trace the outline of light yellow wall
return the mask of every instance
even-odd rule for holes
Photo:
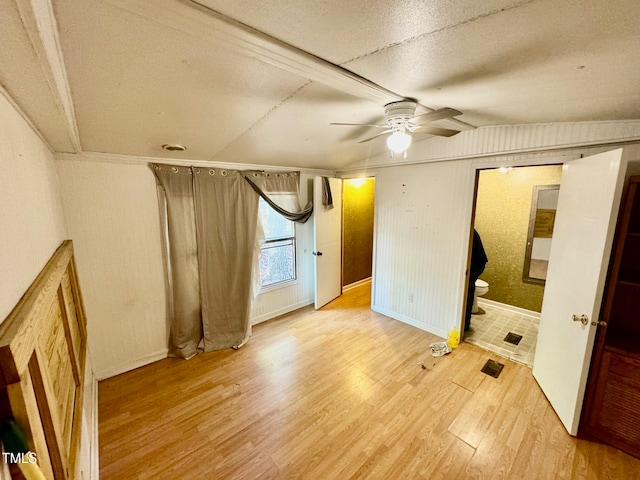
[[[532,195],[532,187],[536,185],[559,184],[561,180],[562,165],[514,168],[507,173],[502,173],[497,169],[480,171],[475,220],[475,228],[481,236],[489,261],[481,278],[490,284],[489,291],[484,298],[534,311],[541,311],[544,286],[522,282],[522,277]]]
[[[375,180],[371,178],[363,179],[347,180],[343,181],[343,285],[348,285],[371,276],[372,270],[373,229],[374,209],[374,196]]]

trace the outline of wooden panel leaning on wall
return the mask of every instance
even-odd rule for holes
[[[24,434],[30,451],[35,452],[37,464],[47,479],[72,479],[80,446],[82,419],[83,384],[86,354],[86,318],[76,273],[72,242],[67,239],[57,250],[8,317],[0,326],[0,422],[13,421]],[[22,478],[16,465],[10,465],[11,477]]]

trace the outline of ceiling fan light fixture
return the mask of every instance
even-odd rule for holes
[[[408,149],[411,144],[412,139],[410,135],[404,132],[400,131],[394,131],[387,139],[387,145],[389,149],[395,153],[399,154],[404,152]]]

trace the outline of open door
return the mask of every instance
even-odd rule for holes
[[[570,435],[576,435],[582,406],[606,277],[625,174],[621,149],[568,162],[564,164],[552,243],[533,369],[532,373]]]
[[[322,177],[315,177],[313,192],[314,214],[314,243],[315,269],[315,309],[320,308],[342,294],[341,281],[341,236],[342,214],[342,179],[329,178],[329,181],[334,207],[329,209],[322,203],[323,195]]]

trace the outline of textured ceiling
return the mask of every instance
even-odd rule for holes
[[[464,112],[460,119],[475,126],[576,121],[640,119],[640,31],[637,27],[640,5],[636,0],[601,1],[569,0],[403,1],[371,0],[302,2],[298,0],[201,0],[197,2],[174,0],[52,0],[82,151],[163,157],[335,169],[385,151],[383,138],[362,144],[356,142],[377,132],[366,128],[329,126],[330,122],[372,123],[382,120],[384,104],[395,96],[414,98],[428,108],[452,107]],[[61,128],[60,108],[38,58],[29,46],[29,34],[14,0],[0,0],[1,18],[0,82],[56,151],[73,151],[68,129]],[[185,143],[187,152],[169,154],[160,147],[166,143]],[[349,71],[366,79],[343,78]]]

